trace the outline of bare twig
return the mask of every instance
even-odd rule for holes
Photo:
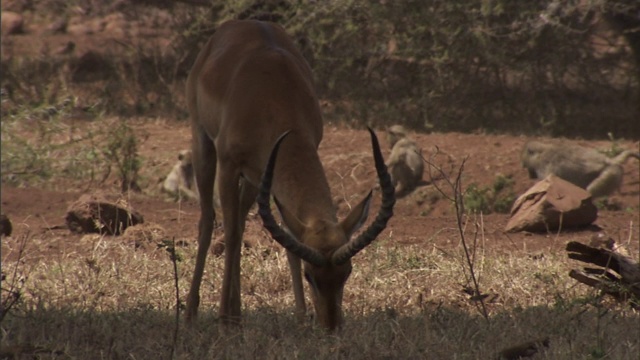
[[[170,240],[164,240],[160,243],[158,245],[159,248],[164,248],[169,253],[170,257],[173,267],[174,281],[175,293],[175,323],[173,335],[173,340],[169,359],[175,359],[175,350],[177,345],[179,334],[180,312],[181,306],[178,275],[178,268],[177,263],[180,259],[176,252],[176,248],[175,237]]]
[[[486,321],[489,321],[488,312],[484,300],[485,296],[482,296],[474,265],[475,261],[467,243],[463,224],[464,222],[463,217],[465,212],[464,208],[462,186],[462,176],[468,156],[463,159],[455,175],[455,180],[451,181],[451,173],[446,173],[441,166],[434,164],[432,159],[439,154],[439,150],[436,146],[436,151],[428,160],[421,156],[423,160],[427,163],[429,170],[429,176],[437,190],[447,199],[452,202],[455,208],[457,227],[465,255],[466,264],[467,264],[471,280],[473,283],[475,293],[473,294],[472,298],[480,303],[481,312]],[[434,177],[432,171],[434,168],[439,179],[443,179],[453,192],[450,196],[438,185],[433,181]],[[474,250],[477,243],[478,226],[477,223],[474,238]]]
[[[0,321],[1,323],[11,309],[21,299],[21,290],[24,283],[18,284],[18,271],[19,266],[22,262],[24,252],[26,248],[27,241],[30,237],[30,233],[28,232],[24,236],[18,250],[18,256],[13,269],[12,279],[10,280],[8,288],[1,287],[2,293],[6,293],[6,297],[3,295],[0,305]],[[1,280],[2,284],[6,284],[5,274],[3,271]]]
[[[175,316],[175,325],[174,330],[173,343],[171,353],[171,359],[174,359],[175,349],[177,345],[179,331],[180,309],[180,298],[177,261],[175,242],[175,237],[172,238],[171,247],[172,250],[171,255],[171,260],[173,265],[174,277],[175,293],[176,297]]]

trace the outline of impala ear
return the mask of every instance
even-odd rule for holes
[[[356,206],[355,206],[347,216],[340,224],[343,230],[349,239],[363,224],[366,220],[368,216],[371,201],[372,197],[372,191],[370,191],[368,195]]]
[[[305,227],[301,221],[293,214],[289,211],[274,197],[275,202],[278,209],[282,217],[284,224],[286,228],[293,237],[299,242],[302,237],[304,231]]]

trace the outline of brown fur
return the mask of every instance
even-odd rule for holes
[[[324,328],[333,329],[342,324],[342,297],[344,286],[352,268],[350,258],[378,235],[391,215],[394,201],[392,188],[373,132],[372,139],[379,178],[387,183],[383,191],[383,205],[376,220],[365,232],[366,236],[349,239],[366,218],[371,197],[367,196],[344,220],[338,222],[328,182],[317,151],[323,135],[323,123],[310,67],[285,31],[277,24],[255,21],[228,21],[219,27],[200,52],[187,79],[186,98],[191,120],[193,164],[201,200],[197,258],[190,289],[187,298],[186,318],[189,323],[196,317],[199,304],[199,293],[216,214],[213,205],[214,183],[218,187],[223,218],[225,246],[225,262],[219,314],[224,324],[240,321],[241,309],[240,274],[241,244],[247,215],[265,181],[262,177],[277,139],[284,133],[291,133],[281,144],[281,151],[273,168],[265,201],[261,202],[260,214],[265,225],[271,226],[273,238],[287,249],[298,317],[302,319],[306,310],[302,282],[302,267],[310,287],[318,321]],[[283,231],[275,221],[266,221],[271,194],[275,199],[290,236]],[[349,255],[342,261],[333,261],[333,253]]]

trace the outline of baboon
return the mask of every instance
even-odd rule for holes
[[[393,125],[387,131],[387,137],[392,151],[386,164],[390,173],[396,196],[401,197],[407,195],[417,187],[421,183],[424,170],[424,166],[421,154],[421,150],[414,141],[407,137],[407,131],[400,125]]]
[[[199,195],[195,180],[193,167],[191,150],[181,150],[178,155],[178,160],[167,177],[164,180],[161,186],[162,191],[177,197],[192,200],[199,201]]]
[[[622,182],[623,171],[622,166],[629,157],[634,157],[640,159],[640,153],[629,150],[624,151],[615,157],[610,158],[594,149],[573,145],[544,143],[536,141],[530,141],[525,144],[522,154],[522,165],[528,170],[530,178],[543,179],[551,173],[589,191],[594,198],[609,195],[618,190]]]

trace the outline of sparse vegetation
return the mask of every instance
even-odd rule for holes
[[[498,175],[491,187],[484,187],[472,182],[464,192],[464,206],[465,210],[475,213],[491,214],[492,213],[509,213],[512,205],[515,199],[515,194],[513,190],[514,181],[510,176]]]
[[[138,183],[139,172],[141,168],[141,160],[138,154],[137,145],[137,139],[132,129],[122,120],[110,133],[107,137],[108,142],[103,152],[108,164],[115,164],[121,184],[121,190],[123,193],[130,190],[137,191],[141,191],[140,187]],[[111,167],[109,166],[109,173]]]
[[[638,96],[637,44],[634,40],[635,31],[620,19],[637,12],[637,4],[621,4],[607,0],[557,3],[552,1],[514,3],[503,0],[488,3],[470,0],[457,3],[435,1],[428,5],[418,2],[413,3],[346,1],[324,3],[250,0],[217,2],[208,6],[196,6],[187,2],[146,1],[125,5],[111,0],[101,4],[52,0],[31,4],[35,14],[47,9],[47,16],[78,19],[80,13],[92,22],[116,14],[133,30],[143,22],[158,34],[138,41],[134,36],[125,36],[94,53],[91,77],[79,70],[88,60],[43,53],[28,59],[17,56],[4,56],[2,60],[2,86],[11,103],[51,101],[65,91],[84,94],[83,101],[100,102],[100,109],[115,115],[166,114],[185,119],[184,81],[198,49],[221,21],[233,18],[256,18],[277,21],[293,34],[315,72],[321,97],[332,105],[325,109],[331,120],[342,123],[379,125],[400,122],[415,130],[460,131],[484,130],[602,138],[607,132],[619,137],[637,138]],[[12,111],[10,104],[3,104],[3,115]]]
[[[84,184],[84,187],[110,180],[112,167],[116,167],[116,174],[122,191],[139,189],[141,161],[137,148],[139,143],[145,136],[143,132],[136,134],[126,120],[118,119],[102,120],[98,122],[81,123],[68,119],[73,108],[73,99],[65,99],[64,103],[25,109],[18,113],[3,119],[1,132],[2,170],[2,182],[13,185],[44,184],[67,179],[67,185]]]
[[[223,261],[211,261],[208,269],[211,279],[203,290],[202,316],[193,332],[180,325],[175,358],[335,358],[365,359],[383,357],[448,359],[455,357],[478,359],[489,358],[500,349],[531,338],[550,336],[552,346],[542,354],[543,358],[588,358],[593,351],[605,351],[612,359],[634,359],[638,349],[638,314],[623,305],[606,304],[607,311],[603,311],[603,300],[586,287],[577,286],[565,275],[569,268],[563,253],[551,254],[541,259],[524,259],[514,254],[478,253],[477,264],[483,287],[490,291],[487,306],[491,321],[489,325],[480,317],[473,302],[460,284],[460,253],[442,251],[421,244],[397,247],[387,244],[368,249],[358,258],[345,298],[347,324],[339,336],[328,336],[308,323],[301,326],[295,320],[286,258],[282,252],[267,252],[260,246],[245,251],[243,268],[244,326],[241,330],[223,333],[215,319]],[[66,357],[89,358],[166,358],[171,352],[175,314],[175,294],[173,264],[164,250],[137,251],[109,236],[86,237],[74,250],[56,257],[39,257],[37,249],[47,243],[64,240],[45,235],[31,237],[25,254],[33,259],[23,266],[25,281],[22,298],[3,321],[3,349],[16,345],[28,345],[62,352]],[[184,298],[195,257],[195,246],[177,247],[180,292]],[[3,259],[3,268],[13,267],[10,248]],[[7,274],[7,283],[13,282],[13,274]]]
[[[615,201],[617,200],[607,197],[600,197],[602,198],[595,199],[594,203],[599,210],[618,211],[623,210],[623,208],[620,204]]]
[[[23,257],[26,244],[30,237],[30,235],[25,235],[18,243],[17,253],[15,257],[17,261],[13,262],[12,267],[7,266],[3,266],[1,273],[1,284],[0,292],[1,296],[0,301],[0,324],[4,319],[5,317],[20,300],[23,292],[22,291],[25,281],[22,266]]]

